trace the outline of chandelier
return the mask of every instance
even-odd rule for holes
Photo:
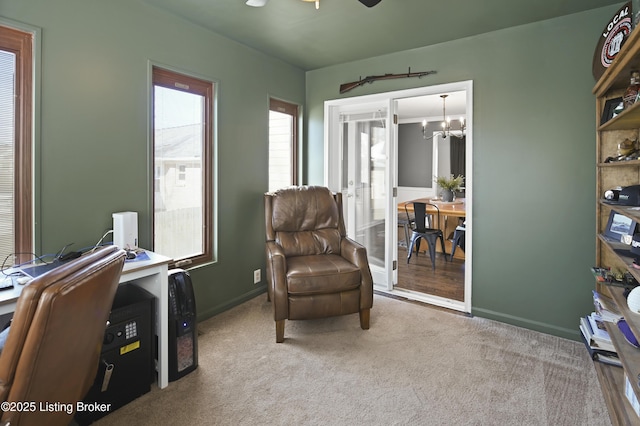
[[[422,128],[423,138],[428,140],[439,134],[443,139],[447,138],[451,133],[451,118],[446,116],[446,98],[450,95],[446,94],[439,95],[443,101],[443,120],[441,124],[443,130],[435,133],[430,136],[426,134],[427,121],[423,120],[422,124]],[[463,116],[459,119],[460,123],[460,130],[463,137],[466,127],[465,120]]]

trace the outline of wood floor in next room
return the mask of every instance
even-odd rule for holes
[[[464,276],[465,264],[464,259],[454,258],[452,262],[446,261],[443,255],[439,252],[436,256],[436,267],[434,271],[428,253],[420,252],[419,256],[413,255],[408,265],[406,261],[407,255],[407,250],[403,247],[398,247],[398,284],[394,287],[402,289],[425,293],[453,300],[460,301],[464,301]]]

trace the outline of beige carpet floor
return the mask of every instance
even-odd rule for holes
[[[161,391],[154,386],[151,391],[95,423],[99,425],[511,425],[610,425],[609,419],[593,365],[582,344],[477,317],[472,318],[409,302],[376,295],[371,315],[371,330],[361,331],[357,314],[322,320],[286,322],[284,344],[276,344],[271,306],[262,295],[199,324],[199,368]]]

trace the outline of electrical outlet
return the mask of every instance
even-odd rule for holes
[[[257,284],[261,282],[261,269],[256,269],[258,270],[254,270],[254,284]]]

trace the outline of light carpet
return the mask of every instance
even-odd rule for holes
[[[272,308],[264,294],[199,324],[199,368],[160,391],[154,384],[151,391],[95,423],[100,426],[113,425],[504,425],[609,425],[610,421],[592,362],[580,343],[481,318],[466,316],[376,294],[372,311],[370,330],[360,330],[358,314],[319,320],[286,322],[284,343],[276,344]]]

